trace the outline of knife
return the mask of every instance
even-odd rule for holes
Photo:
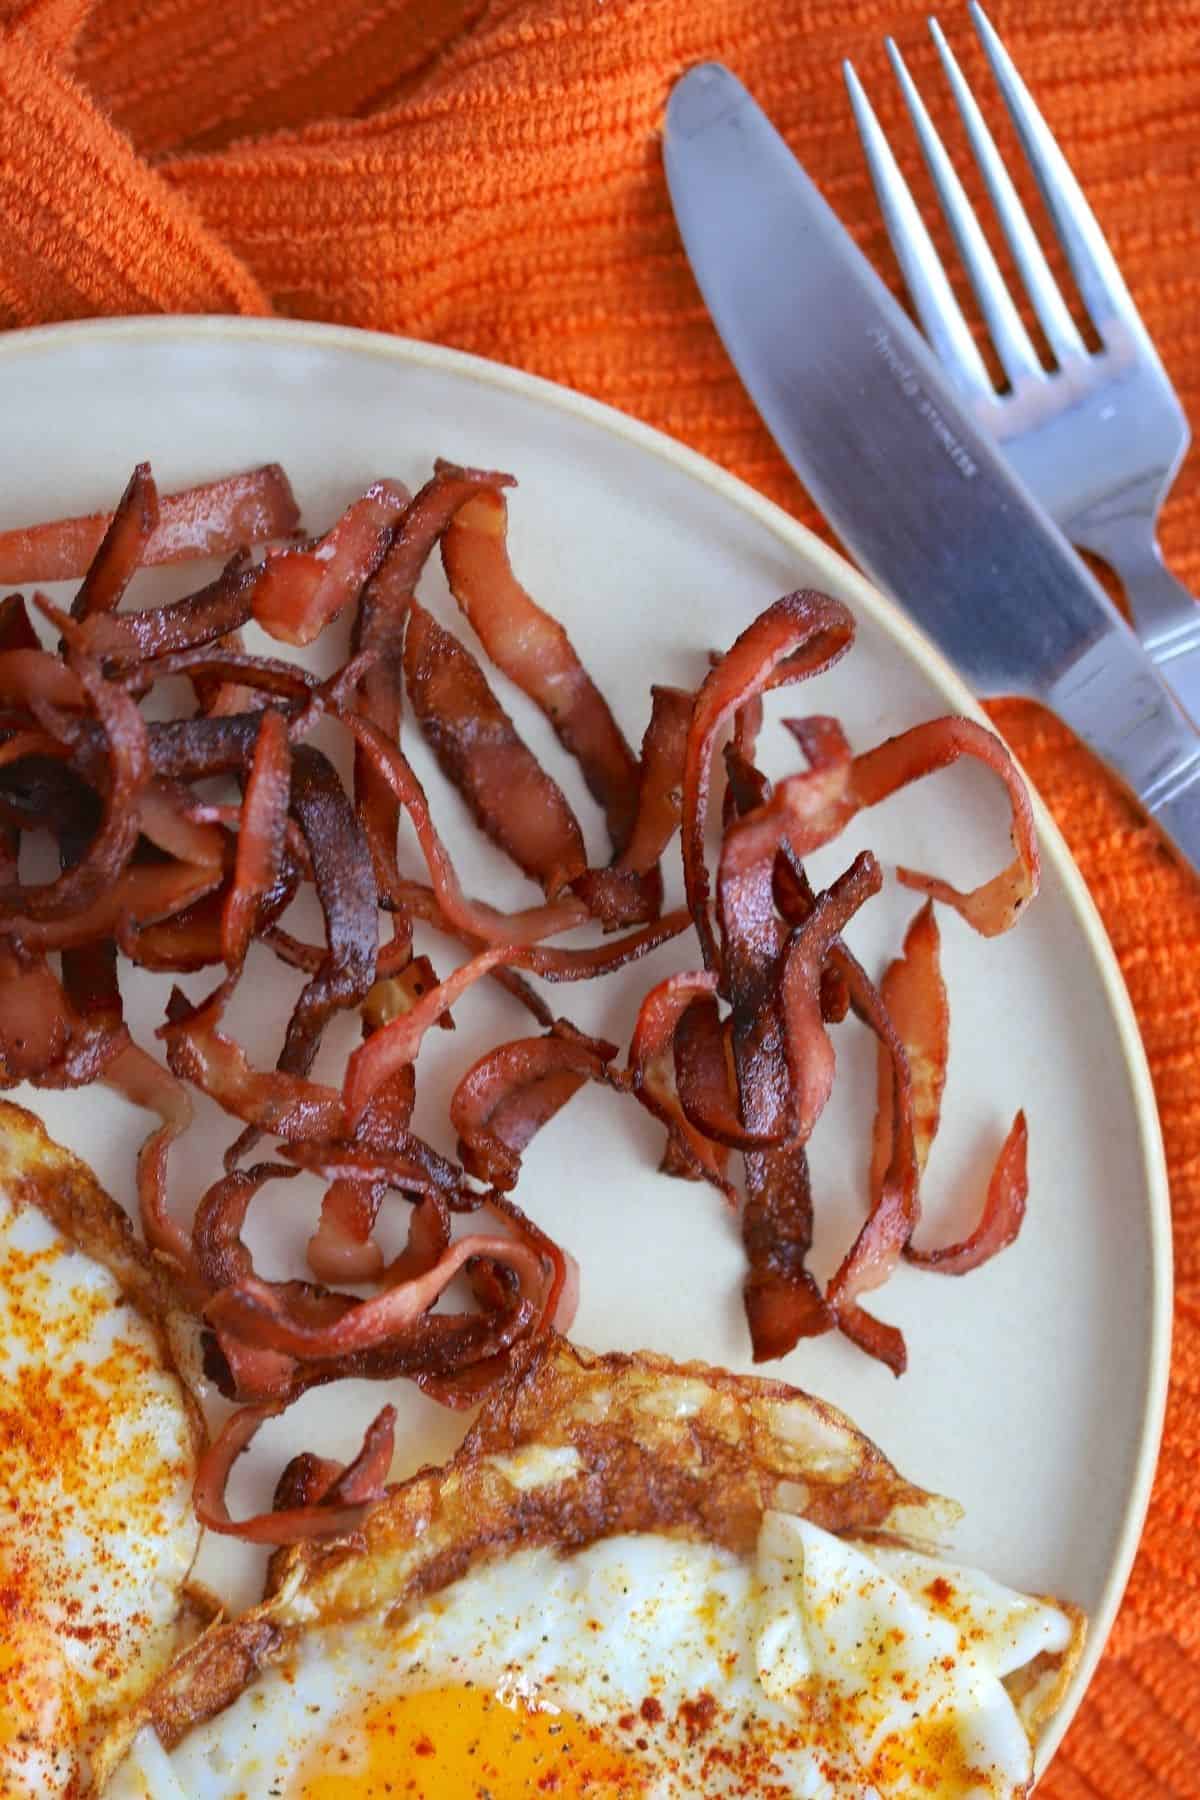
[[[964,411],[926,345],[760,108],[728,69],[713,62],[692,69],[673,89],[666,114],[664,160],[674,211],[698,284],[734,365],[775,440],[826,517],[870,577],[913,616],[979,694],[1028,694],[1047,704],[1123,779],[1192,868],[1200,871],[1200,738],[1134,635],[1083,562]]]

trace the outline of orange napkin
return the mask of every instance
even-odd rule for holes
[[[592,393],[686,440],[824,530],[758,422],[712,332],[675,235],[661,170],[658,133],[669,84],[689,64],[713,55],[731,63],[759,95],[878,267],[891,268],[837,68],[851,54],[911,165],[917,163],[882,52],[885,32],[900,38],[919,77],[936,78],[920,0],[302,0],[0,0],[0,326],[126,312],[274,312],[346,322],[440,341],[500,359]],[[1200,886],[1173,866],[1131,808],[1057,723],[1024,703],[993,708],[1060,821],[1105,919],[1137,1008],[1154,1073],[1173,1180],[1178,1280],[1174,1373],[1165,1447],[1141,1555],[1104,1664],[1043,1790],[1052,1800],[1146,1800],[1200,1794],[1200,1566],[1194,1553],[1200,1494]],[[1200,4],[1185,0],[1142,7],[1111,0],[995,0],[994,17],[1089,193],[1188,411],[1200,420],[1200,107]],[[1179,574],[1200,590],[1200,467],[1194,458],[1177,483],[1164,520],[1164,549]],[[973,75],[984,76],[963,17],[947,17]]]

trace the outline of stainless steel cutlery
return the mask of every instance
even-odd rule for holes
[[[719,64],[692,69],[676,86],[668,106],[663,154],[675,213],[700,289],[737,370],[777,442],[829,520],[864,568],[914,616],[979,692],[1034,694],[1052,707],[1123,777],[1194,867],[1200,867],[1200,739],[1146,652],[1070,545],[995,445],[992,434],[846,233],[776,130],[735,77]]]
[[[1016,473],[1072,541],[1104,557],[1121,578],[1139,637],[1193,718],[1200,722],[1200,607],[1163,564],[1156,540],[1157,514],[1190,440],[1186,417],[1084,194],[1004,47],[979,5],[970,6],[976,30],[1101,349],[1090,352],[1049,264],[992,133],[946,37],[932,18],[928,26],[992,206],[1053,360],[1047,367],[1027,330],[980,220],[895,42],[886,45],[935,188],[1007,383],[1000,392],[991,378],[914,198],[852,66],[844,66],[853,108],[887,229],[924,332],[971,416],[990,432]]]

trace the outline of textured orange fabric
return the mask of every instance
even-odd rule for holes
[[[753,413],[716,341],[675,240],[656,135],[671,80],[692,61],[716,55],[738,69],[774,115],[832,202],[882,269],[891,270],[837,68],[851,54],[914,174],[918,163],[883,56],[884,34],[898,36],[919,76],[936,80],[920,0],[247,0],[0,0],[0,325],[137,310],[277,310],[432,338],[519,365],[601,397],[687,440],[823,530]],[[1155,1077],[1171,1168],[1178,1263],[1176,1347],[1166,1442],[1143,1548],[1107,1657],[1043,1790],[1054,1800],[1200,1795],[1200,1567],[1194,1549],[1200,1502],[1200,893],[1060,725],[1026,704],[994,708],[1063,827],[1103,914],[1134,999]],[[995,0],[993,15],[1088,191],[1189,412],[1200,418],[1200,0]],[[1200,590],[1200,461],[1181,474],[1162,522],[1165,551],[1179,573]],[[949,17],[971,76],[984,76],[964,19]]]

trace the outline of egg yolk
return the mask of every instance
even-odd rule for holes
[[[8,1792],[3,1778],[13,1759],[20,1759],[21,1752],[35,1745],[51,1746],[63,1740],[71,1727],[66,1715],[69,1678],[63,1654],[48,1631],[27,1620],[0,1635],[0,1764],[0,1793]]]
[[[933,1716],[918,1722],[902,1735],[891,1736],[878,1748],[867,1772],[872,1782],[885,1793],[894,1786],[898,1791],[930,1796],[930,1800],[959,1800],[962,1795],[992,1791],[992,1782],[988,1771],[970,1766],[954,1720]]]
[[[647,1792],[644,1770],[628,1752],[608,1745],[601,1730],[566,1714],[503,1702],[487,1690],[463,1686],[421,1691],[388,1698],[348,1722],[336,1742],[322,1749],[303,1772],[294,1791],[295,1800],[430,1800],[575,1800],[634,1800]]]

